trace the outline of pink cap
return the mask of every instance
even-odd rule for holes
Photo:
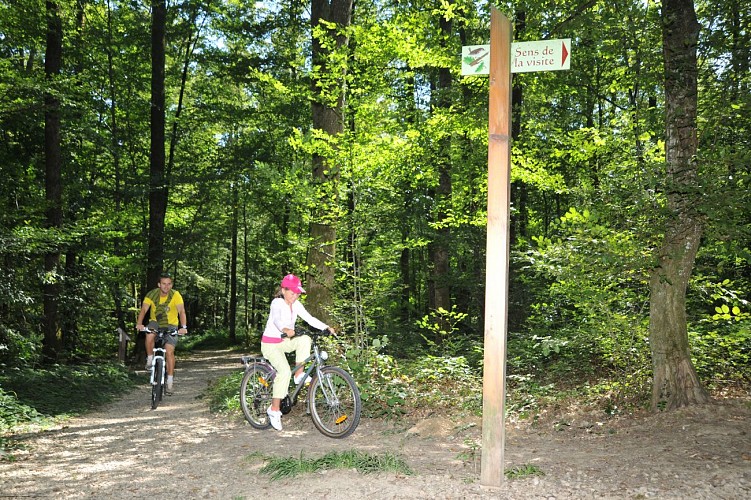
[[[302,287],[300,278],[292,274],[288,274],[282,279],[281,283],[281,287],[289,289],[298,294],[303,294],[307,292]]]

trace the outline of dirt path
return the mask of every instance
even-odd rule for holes
[[[237,354],[219,351],[199,353],[179,360],[174,393],[155,411],[150,410],[150,389],[146,384],[96,413],[71,420],[64,427],[24,438],[27,451],[18,454],[17,462],[0,462],[0,497],[139,499],[155,495],[167,498],[246,498],[411,499],[434,498],[456,499],[683,498],[732,499],[751,498],[751,407],[748,400],[714,405],[640,419],[602,422],[575,414],[559,418],[558,425],[542,425],[536,429],[507,429],[505,458],[508,467],[532,464],[544,472],[545,476],[506,481],[501,490],[479,486],[479,460],[480,426],[478,421],[451,422],[444,418],[429,418],[401,428],[379,420],[363,419],[355,434],[343,440],[332,440],[317,432],[300,405],[284,418],[284,432],[254,430],[241,420],[211,415],[200,395],[210,381],[239,368]],[[247,456],[255,452],[268,456],[316,458],[326,453],[354,449],[376,454],[399,453],[417,473],[413,477],[388,473],[364,475],[352,470],[331,471],[275,482],[257,472],[264,462]]]

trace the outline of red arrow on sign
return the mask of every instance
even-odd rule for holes
[[[562,60],[561,65],[563,66],[569,54],[568,55],[568,51],[564,42],[562,42]]]

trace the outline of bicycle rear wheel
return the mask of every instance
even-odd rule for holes
[[[162,398],[163,390],[163,375],[164,369],[163,365],[164,361],[162,358],[155,358],[153,366],[154,374],[154,382],[152,386],[152,409],[156,409]]]
[[[271,426],[267,413],[267,408],[271,405],[272,395],[273,378],[271,370],[265,365],[254,363],[246,370],[241,383],[240,394],[240,404],[246,419],[255,429],[265,429]]]
[[[308,396],[308,402],[311,415],[315,427],[326,436],[333,438],[345,438],[354,432],[359,423],[361,411],[361,400],[359,391],[353,378],[345,371],[339,367],[327,366],[321,369],[321,377],[314,377],[310,386]]]

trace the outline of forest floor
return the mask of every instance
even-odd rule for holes
[[[530,424],[506,425],[505,468],[533,466],[544,474],[505,480],[499,489],[480,485],[480,421],[431,416],[415,421],[388,422],[378,419],[363,419],[354,435],[342,440],[326,438],[316,430],[300,404],[283,418],[284,431],[256,431],[239,418],[211,414],[201,395],[211,381],[233,370],[240,370],[239,355],[226,351],[203,351],[179,359],[174,392],[155,412],[150,409],[150,388],[145,384],[95,413],[68,420],[58,428],[16,437],[23,447],[13,453],[17,460],[0,462],[0,497],[138,499],[154,495],[162,498],[363,499],[570,499],[679,498],[734,499],[751,498],[751,404],[749,399],[734,399],[668,413],[606,419],[570,409]],[[258,471],[266,463],[261,456],[317,458],[329,452],[355,450],[377,455],[395,454],[403,458],[415,474],[379,473],[365,474],[352,470],[334,470],[275,481]]]

